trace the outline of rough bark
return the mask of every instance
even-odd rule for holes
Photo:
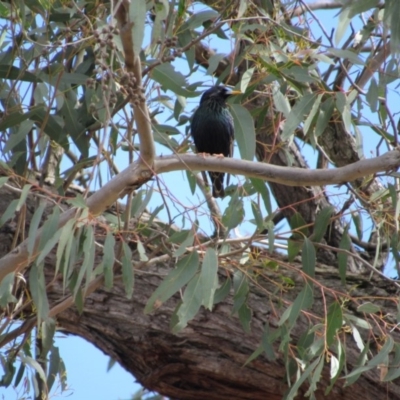
[[[248,302],[252,312],[251,332],[245,333],[237,317],[231,314],[233,301],[232,294],[224,301],[216,305],[212,313],[203,309],[180,334],[171,334],[170,323],[173,312],[180,299],[178,294],[158,308],[153,314],[145,315],[143,309],[149,297],[174,265],[173,261],[145,267],[135,275],[135,286],[133,298],[127,300],[122,283],[117,278],[114,288],[110,291],[100,288],[86,299],[82,315],[73,306],[57,316],[58,327],[67,333],[81,336],[115,359],[145,387],[176,399],[280,399],[288,389],[285,367],[278,343],[274,343],[276,361],[270,361],[262,355],[244,367],[246,361],[260,343],[264,324],[268,324],[271,332],[278,327],[279,318],[288,305],[294,300],[304,284],[300,260],[290,263],[280,255],[263,252],[258,257],[275,260],[279,265],[278,270],[263,268],[259,275],[260,265],[256,263],[245,266],[255,279]],[[319,265],[316,272],[314,293],[315,299],[312,308],[301,315],[291,333],[291,348],[295,354],[297,341],[310,324],[324,323],[324,308],[335,298],[347,299],[346,312],[355,315],[358,302],[367,297],[376,299],[375,303],[381,306],[386,316],[387,330],[395,326],[396,304],[397,291],[391,282],[379,279],[369,280],[359,275],[349,275],[344,288],[336,269],[325,265]],[[339,380],[326,399],[376,399],[381,398],[400,399],[400,379],[390,383],[380,383],[380,371],[376,369],[363,374],[356,383],[347,388],[343,387],[344,380]],[[61,278],[54,279],[54,253],[47,258],[46,265],[47,280],[52,282],[48,287],[48,294],[51,305],[55,305],[64,297]],[[340,335],[346,342],[348,372],[355,367],[359,352],[352,336],[344,330]],[[0,257],[10,251],[16,224],[8,223],[0,231]],[[326,363],[316,396],[322,399],[324,391],[329,384],[329,364]],[[232,272],[238,260],[232,258],[231,263],[221,268],[220,281]],[[5,190],[0,198],[0,213],[11,199],[13,194],[6,195]],[[383,335],[379,329],[380,319],[377,314],[375,320],[370,319],[375,335]],[[33,211],[34,199],[28,198],[27,203],[27,228],[29,225],[29,214]],[[295,283],[292,288],[280,284],[282,276],[291,278]],[[300,389],[297,399],[303,398],[308,388],[306,382]],[[391,333],[398,342],[400,335],[397,328]],[[99,239],[103,233],[102,228],[98,228]],[[97,263],[103,254],[97,253]],[[372,333],[364,331],[365,336]],[[371,349],[373,355],[377,349]]]

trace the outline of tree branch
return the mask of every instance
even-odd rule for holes
[[[148,168],[152,168],[155,155],[155,148],[152,133],[151,122],[147,106],[145,102],[146,99],[142,92],[142,79],[141,62],[138,54],[134,54],[134,41],[132,35],[132,22],[129,17],[129,7],[134,4],[125,0],[121,2],[117,2],[118,8],[115,13],[120,31],[120,36],[124,51],[126,70],[134,74],[136,85],[136,90],[138,95],[136,100],[132,102],[133,106],[135,120],[140,142],[140,162]]]
[[[337,169],[319,170],[310,170],[298,168],[281,167],[263,163],[258,163],[235,159],[222,158],[217,156],[203,156],[188,154],[176,156],[159,157],[155,160],[154,172],[158,174],[180,170],[210,170],[235,174],[239,174],[291,186],[316,186],[330,184],[338,184],[377,173],[397,169],[400,165],[400,150],[396,149],[376,158],[360,161]],[[87,205],[92,215],[98,215],[115,202],[127,187],[139,186],[148,181],[152,175],[152,171],[144,169],[142,162],[138,160],[127,168],[88,198]],[[33,261],[39,244],[43,229],[41,227],[36,234],[34,248],[31,255],[28,251],[28,239],[24,240],[20,245],[0,260],[0,283],[8,273],[22,270]],[[57,228],[64,226],[76,213],[78,209],[74,208],[62,213]]]
[[[223,158],[216,156],[202,156],[188,154],[176,156],[159,157],[155,162],[155,173],[162,173],[180,170],[209,170],[234,174],[239,174],[289,186],[316,186],[334,184],[339,184],[361,178],[381,172],[396,169],[400,166],[400,149],[387,152],[381,156],[374,158],[361,160],[355,163],[347,165],[343,167],[334,169],[314,170],[298,168],[284,167],[267,164],[235,159]]]

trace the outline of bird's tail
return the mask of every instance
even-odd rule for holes
[[[215,198],[223,198],[225,195],[224,188],[223,186],[224,174],[219,172],[209,172],[210,178],[211,178],[212,188],[212,196]]]

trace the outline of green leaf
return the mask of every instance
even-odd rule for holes
[[[199,95],[199,93],[187,90],[187,83],[185,77],[181,73],[176,71],[172,65],[168,63],[164,63],[159,65],[151,70],[151,77],[157,82],[161,84],[164,90],[170,90],[176,94],[186,97],[195,97]]]
[[[374,314],[380,312],[381,312],[381,308],[377,305],[371,302],[366,302],[357,307],[357,311],[360,312],[364,312],[370,314]]]
[[[394,341],[391,336],[387,336],[386,341],[384,345],[376,355],[364,366],[359,367],[354,370],[344,377],[348,380],[350,378],[355,377],[363,372],[370,370],[382,364],[387,365],[388,363],[388,355],[392,350],[394,345]]]
[[[208,65],[207,74],[212,76],[218,67],[220,62],[225,58],[225,54],[215,53],[217,54],[212,55],[208,61]]]
[[[372,327],[369,322],[364,319],[360,318],[350,314],[344,314],[344,318],[346,318],[349,322],[349,323],[353,322],[358,326],[362,328],[367,330],[371,330],[372,328]]]
[[[174,251],[173,255],[175,256],[173,257],[179,257],[184,254],[187,250],[187,248],[193,245],[195,235],[195,231],[192,227],[192,229],[185,231],[181,231],[173,234],[170,240],[173,243],[175,243],[176,239],[179,238],[179,245],[178,249]]]
[[[311,373],[324,358],[323,356],[320,356],[310,364],[298,378],[296,382],[294,383],[289,392],[284,399],[288,400],[292,400],[296,398],[297,392],[300,387],[304,382],[310,375]]]
[[[59,229],[45,244],[43,248],[43,249],[38,250],[40,251],[38,256],[36,260],[37,263],[40,264],[50,252],[57,243],[61,235],[63,229]]]
[[[274,338],[271,334],[270,328],[268,323],[264,324],[264,329],[262,337],[262,347],[266,355],[268,360],[272,362],[276,359],[276,357],[274,349],[271,343],[273,343]]]
[[[400,361],[400,344],[398,343],[394,343],[394,348],[395,354],[393,360],[391,360],[388,370],[387,374],[384,376],[383,380],[384,382],[388,382],[392,381],[396,379],[400,376],[400,367],[399,369]]]
[[[246,275],[239,270],[234,273],[233,279],[234,295],[234,303],[232,309],[232,314],[234,314],[239,311],[239,310],[245,302],[247,298],[249,291],[249,287]]]
[[[14,387],[18,387],[22,379],[25,372],[25,366],[22,362],[20,365],[20,367],[16,375],[14,383]],[[1,387],[2,386],[6,386],[3,382],[3,378],[0,382]]]
[[[387,12],[390,16],[390,32],[391,36],[390,41],[390,46],[391,52],[398,55],[400,52],[400,28],[398,19],[400,14],[400,3],[395,0],[387,0],[385,3],[385,19]]]
[[[39,321],[47,320],[48,316],[49,310],[49,305],[46,292],[46,286],[44,276],[43,265],[37,265],[35,262],[31,267],[29,273],[29,286],[33,301],[36,307],[37,315]]]
[[[49,364],[48,374],[47,379],[47,387],[49,391],[50,391],[55,381],[55,379],[59,370],[61,360],[58,347],[53,346],[50,351]]]
[[[151,37],[151,43],[154,44],[159,40],[162,40],[163,28],[163,22],[167,19],[169,10],[169,5],[168,0],[161,0],[154,4],[155,18],[153,25]],[[144,33],[144,28],[143,31]]]
[[[147,262],[149,259],[147,255],[146,254],[146,250],[144,246],[141,241],[137,239],[137,249],[139,256],[140,261],[145,262]]]
[[[343,285],[345,285],[346,281],[347,261],[348,257],[347,253],[343,252],[338,252],[338,260],[339,274]],[[348,234],[348,227],[344,230],[339,246],[340,249],[348,251],[351,247],[351,239]]]
[[[60,359],[58,377],[59,375],[59,380],[61,384],[61,390],[64,391],[67,389],[67,372],[65,366],[65,365],[62,359]]]
[[[229,204],[224,213],[222,218],[222,222],[225,227],[230,230],[238,226],[243,220],[245,211],[244,212],[243,202],[236,191],[231,198]]]
[[[56,326],[56,322],[53,318],[49,318],[41,323],[41,332],[42,346],[40,354],[40,357],[42,357],[42,359],[46,359],[48,353],[53,345]]]
[[[289,262],[292,262],[297,255],[299,254],[302,247],[302,243],[299,241],[297,241],[289,239],[288,242],[288,256]]]
[[[340,340],[338,341],[337,342],[337,353],[339,358],[338,359],[332,354],[331,353],[331,358],[330,373],[331,381],[329,387],[326,388],[325,392],[325,396],[327,396],[332,389],[335,383],[341,374],[342,371],[345,363],[345,352],[343,348],[343,346]]]
[[[10,13],[10,9],[2,3],[0,3],[0,17],[2,18],[6,18],[8,17]],[[7,32],[6,31],[5,29],[3,33]],[[17,384],[14,385],[17,386]]]
[[[260,210],[257,203],[253,201],[251,201],[251,207],[255,220],[257,228],[258,231],[262,231],[264,228],[264,221]]]
[[[287,319],[290,327],[292,327],[297,319],[302,309],[308,309],[313,303],[313,289],[307,282],[302,290],[298,295],[292,305],[287,308],[281,317],[277,325],[281,326]]]
[[[250,180],[254,187],[261,196],[263,200],[265,207],[269,216],[272,214],[272,210],[270,194],[269,190],[266,184],[263,180],[255,178],[250,178]]]
[[[81,154],[82,158],[88,158],[89,144],[89,139],[85,132],[86,128],[82,124],[78,118],[76,109],[76,105],[77,99],[72,95],[70,90],[69,92],[64,92],[64,103],[60,111],[65,121],[64,132],[71,136],[74,143],[77,147]]]
[[[319,94],[317,98],[317,99],[313,105],[309,114],[306,120],[305,120],[303,129],[305,134],[309,134],[309,131],[312,124],[315,120],[315,116],[316,116],[320,106],[323,95],[324,94]]]
[[[207,21],[213,20],[219,16],[219,15],[215,10],[209,9],[210,10],[200,11],[198,12],[193,14],[187,21],[182,28],[182,30],[185,29],[195,29],[201,26]]]
[[[232,283],[230,278],[228,276],[225,281],[222,286],[221,286],[215,291],[214,300],[214,305],[217,304],[222,301],[229,295]]]
[[[4,277],[0,283],[0,306],[4,309],[7,305],[9,303],[15,303],[18,301],[17,300],[13,294],[14,279],[15,277],[14,272],[11,272]]]
[[[200,308],[202,303],[202,289],[200,280],[200,275],[196,274],[188,284],[185,290],[183,297],[182,303],[177,312],[177,314],[179,321],[172,329],[173,333],[177,333],[178,332],[186,327],[188,322],[196,315]]]
[[[237,141],[240,153],[242,159],[252,161],[254,157],[255,153],[256,141],[256,136],[254,126],[254,121],[251,115],[248,110],[239,104],[230,104],[229,106],[234,120],[235,132],[235,137]]]
[[[291,217],[290,222],[291,229],[301,233],[303,236],[308,237],[309,235],[309,229],[307,226],[307,224],[303,218],[300,213],[297,212]]]
[[[105,241],[103,251],[103,259],[102,261],[104,277],[105,282],[104,282],[106,289],[111,289],[113,285],[113,279],[114,275],[113,272],[113,268],[115,260],[115,255],[114,251],[115,245],[115,240],[114,235],[110,232],[108,232]]]
[[[339,22],[336,30],[335,37],[335,44],[338,46],[340,42],[347,30],[349,26],[351,19],[350,15],[351,11],[350,8],[342,7],[339,17]]]
[[[0,227],[6,222],[14,216],[16,209],[18,205],[19,200],[17,199],[15,199],[11,201],[7,207],[7,208],[3,214],[0,219]]]
[[[330,223],[331,218],[334,212],[334,208],[332,206],[329,206],[325,207],[317,214],[314,225],[314,230],[312,236],[312,241],[315,242],[319,243],[322,239],[326,233],[327,229],[327,228]]]
[[[19,355],[21,362],[29,366],[35,370],[36,371],[43,382],[46,382],[46,377],[44,372],[41,366],[36,360],[31,357],[23,355],[20,351]]]
[[[302,264],[303,270],[309,277],[314,278],[315,276],[316,252],[314,246],[311,241],[307,238],[305,238],[304,241],[302,249]],[[312,287],[312,281],[310,280],[308,282]]]
[[[28,195],[29,191],[32,186],[31,184],[25,184],[21,192],[21,196],[20,196],[16,210],[18,212],[24,204]]]
[[[247,366],[247,365],[260,356],[263,352],[263,350],[264,350],[262,345],[259,345],[255,351],[250,355],[243,365],[243,367]]]
[[[360,215],[357,211],[352,211],[351,214],[352,219],[355,227],[356,228],[357,236],[359,240],[362,240],[363,236],[363,221]]]
[[[338,111],[341,113],[343,122],[348,133],[349,132],[351,131],[351,114],[350,110],[351,104],[349,97],[348,99],[345,94],[341,92],[336,92],[336,103]]]
[[[62,261],[64,260],[64,289],[66,282],[67,270],[69,254],[71,254],[66,250],[64,254],[64,250],[71,247],[71,243],[74,239],[75,220],[71,218],[62,228],[61,234],[60,236],[56,254],[56,261],[55,276],[57,275],[61,265]],[[66,258],[62,256],[66,255]]]
[[[36,209],[34,214],[31,220],[29,228],[28,241],[28,245],[27,247],[29,255],[31,256],[33,252],[36,236],[36,231],[37,231],[42,218],[43,213],[46,206],[46,202],[44,200],[40,200],[40,203],[38,208]]]
[[[329,48],[326,50],[336,57],[342,58],[343,59],[347,59],[354,64],[359,65],[364,65],[364,61],[354,52],[350,50],[346,50],[334,48]]]
[[[144,36],[145,31],[146,13],[146,2],[142,1],[129,5],[129,18],[131,25],[131,32],[133,40],[133,46],[134,56],[139,57]]]
[[[0,65],[0,78],[5,79],[15,80],[29,82],[38,82],[42,81],[36,75],[15,66],[12,66],[8,64],[2,65]]]
[[[79,193],[73,198],[70,198],[66,200],[71,206],[76,207],[82,209],[86,209],[87,207],[85,198]]]
[[[310,111],[317,98],[317,94],[311,93],[303,96],[295,105],[290,112],[288,117],[285,122],[282,134],[282,140],[291,140],[293,136],[294,132],[298,127],[305,117]]]
[[[345,7],[348,7],[350,11],[349,14],[349,18],[352,18],[357,15],[369,10],[370,9],[379,5],[379,0],[364,0],[362,1],[357,1],[351,2]]]
[[[243,93],[245,93],[248,86],[250,82],[254,72],[255,68],[254,67],[247,69],[243,74],[240,83],[240,91]],[[246,1],[248,0],[243,0]],[[244,1],[242,0],[242,2]]]
[[[318,364],[312,373],[311,379],[309,379],[310,383],[309,389],[307,391],[304,396],[307,397],[314,395],[315,395],[315,391],[317,390],[317,383],[320,381],[322,370],[324,366],[324,357],[320,357],[320,360]]]
[[[249,307],[248,307],[246,303],[245,303],[239,308],[238,313],[239,319],[245,332],[248,333],[250,333],[251,329],[250,330],[251,315],[251,311]]]
[[[153,129],[159,132],[161,132],[167,135],[174,135],[181,134],[181,131],[177,128],[170,125],[164,124],[155,124],[154,126],[153,124]]]
[[[214,297],[218,284],[218,260],[217,253],[213,248],[208,248],[204,257],[200,273],[200,283],[202,291],[202,305],[211,311],[214,303]]]
[[[65,124],[61,116],[49,114],[43,107],[41,108],[37,107],[34,111],[32,115],[32,120],[34,120],[39,129],[44,130],[45,134],[52,140],[53,140],[61,146],[66,150],[70,149],[69,148],[68,135],[65,134],[64,126]]]
[[[31,130],[34,123],[30,120],[20,121],[20,125],[18,128],[17,132],[11,134],[8,139],[5,146],[4,145],[3,153],[6,153],[14,149],[14,147],[20,143],[21,141],[25,139],[29,131]],[[21,117],[21,114],[17,114],[20,115]]]
[[[131,299],[133,293],[134,283],[134,278],[132,262],[132,253],[130,248],[127,243],[123,242],[122,269],[122,276],[126,294],[127,298]]]
[[[379,99],[378,85],[374,77],[372,77],[370,83],[370,85],[368,91],[366,95],[366,99],[368,102],[372,112],[376,112],[378,109],[378,97]]]
[[[281,112],[284,116],[286,118],[288,118],[291,111],[291,108],[290,103],[287,97],[283,95],[279,88],[274,88],[273,93],[273,98],[275,106],[277,111]]]
[[[341,306],[337,301],[330,304],[328,311],[327,317],[326,338],[326,342],[328,347],[333,343],[335,339],[336,333],[342,327],[343,323],[343,318]]]
[[[246,13],[248,6],[248,0],[240,0],[239,5],[237,16],[236,18],[239,19]]]
[[[58,207],[54,207],[53,212],[45,222],[43,225],[39,245],[37,251],[42,251],[47,244],[52,238],[56,233],[58,229],[59,220],[60,216],[60,210]]]
[[[334,101],[332,97],[328,97],[321,105],[319,112],[318,118],[316,123],[315,132],[315,137],[318,138],[324,131],[328,124],[332,115],[334,108]]]
[[[145,211],[147,206],[151,199],[153,194],[153,187],[149,188],[151,189],[145,190],[141,190],[136,193],[132,200],[131,209],[131,215],[137,218]],[[145,197],[143,198],[144,193]]]
[[[5,184],[8,182],[9,178],[8,176],[3,176],[1,177],[0,178],[0,188]]]
[[[190,190],[192,195],[194,195],[196,188],[196,183],[195,174],[191,171],[185,171],[187,178],[187,179],[189,183]]]
[[[176,268],[172,270],[152,295],[148,301],[143,313],[147,314],[158,308],[171,297],[180,289],[191,280],[198,270],[199,264],[199,257],[197,252],[195,250],[178,261]]]
[[[301,310],[309,309],[312,306],[313,302],[313,290],[311,286],[307,283],[306,283],[304,287],[297,297],[293,303],[293,307],[291,312],[289,316],[289,326],[293,326]]]

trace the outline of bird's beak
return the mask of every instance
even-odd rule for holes
[[[234,90],[236,91],[232,91],[228,94],[231,96],[231,95],[235,95],[244,94],[239,90]]]

